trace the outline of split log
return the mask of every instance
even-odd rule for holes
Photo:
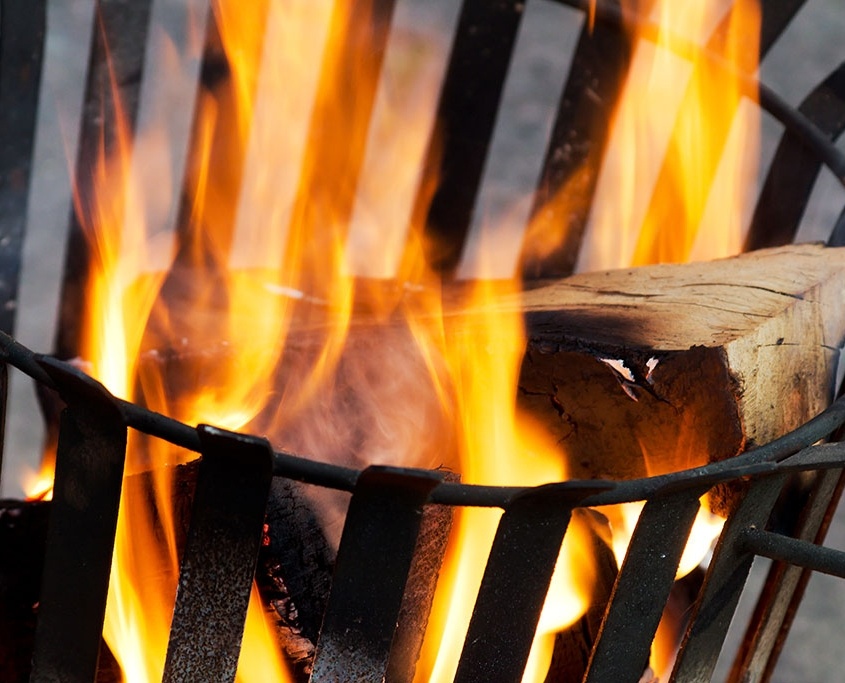
[[[823,409],[831,400],[839,347],[845,332],[845,312],[840,305],[845,288],[845,251],[816,245],[794,245],[706,263],[655,266],[577,275],[530,290],[516,300],[501,302],[522,309],[527,323],[528,345],[519,382],[519,406],[546,425],[567,455],[571,477],[633,478],[728,458],[749,447],[771,441]],[[314,458],[359,467],[391,456],[390,464],[460,468],[452,459],[455,449],[454,406],[439,403],[450,400],[448,381],[431,379],[431,368],[401,316],[384,324],[365,311],[356,315],[332,375],[303,402],[301,389],[314,381],[311,373],[326,351],[331,311],[305,297],[298,301],[274,389],[276,400],[249,426],[252,431],[269,434],[275,443]],[[187,339],[190,382],[215,387],[233,350],[219,339],[225,299],[208,301],[198,316],[177,314],[202,298],[191,294],[191,277],[173,273],[162,319],[171,322],[167,338],[152,325],[143,346],[156,351],[158,364],[168,339]],[[394,439],[396,429],[383,430],[384,415],[402,407],[410,439]],[[177,410],[185,382],[169,371],[163,388]],[[342,510],[323,524],[339,529]],[[184,354],[176,353],[173,364],[184,364]]]
[[[551,430],[568,458],[571,477],[626,479],[671,471],[731,457],[752,446],[763,444],[796,427],[826,407],[832,400],[840,347],[845,336],[845,250],[813,245],[793,245],[705,263],[655,266],[579,275],[525,292],[521,301],[526,316],[529,340],[519,385],[519,406],[536,416]],[[722,496],[716,506],[724,513],[728,500]]]

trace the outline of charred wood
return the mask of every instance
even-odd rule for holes
[[[315,647],[323,614],[328,600],[335,553],[326,540],[318,520],[298,483],[277,478],[273,481],[267,510],[265,540],[260,556],[256,577],[263,599],[269,603],[271,619],[275,624],[280,644],[297,680],[307,681],[311,673]]]

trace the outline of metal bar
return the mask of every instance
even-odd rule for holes
[[[380,682],[384,680],[405,586],[410,569],[420,527],[423,506],[442,475],[436,472],[415,471],[372,465],[361,473],[348,511],[338,553],[329,600],[317,648],[312,676],[313,683],[343,680]]]
[[[845,552],[817,545],[813,542],[796,539],[779,533],[766,531],[752,528],[745,531],[742,537],[742,542],[744,549],[758,555],[841,578],[845,578]]]
[[[146,41],[152,0],[96,0],[95,19],[85,91],[74,182],[76,211],[71,212],[64,267],[55,348],[56,355],[64,359],[77,356],[83,310],[86,302],[85,287],[90,267],[91,252],[89,239],[84,232],[95,223],[95,175],[100,157],[110,158],[116,147],[119,129],[131,132],[134,128],[144,62]]]
[[[413,681],[417,662],[421,652],[441,567],[445,556],[455,511],[454,507],[428,504],[423,509],[419,532],[398,618],[396,631],[391,645],[385,683],[400,683]],[[459,476],[452,472],[446,472],[443,479],[459,482]]]
[[[0,4],[0,132],[0,274],[0,330],[13,335],[16,310],[26,214],[31,172],[45,30],[45,0],[24,3],[14,0],[3,0]],[[7,370],[4,365],[0,370],[0,473],[2,468],[7,394]]]
[[[51,359],[44,359],[41,366],[51,377],[67,406],[61,417],[52,507],[44,566],[31,678],[31,683],[52,683],[56,681],[93,682],[96,676],[122,484],[127,431],[120,407],[100,384],[85,375]]]
[[[744,247],[746,251],[788,244],[794,240],[822,164],[822,159],[804,144],[803,140],[788,127],[781,140],[767,174],[766,180],[757,203]],[[842,64],[806,97],[797,109],[817,126],[819,132],[834,142],[845,130],[845,64]]]
[[[806,4],[806,0],[762,0],[761,5],[762,15],[761,19],[760,34],[761,53],[760,62],[792,21],[800,9]]]
[[[828,436],[845,422],[845,397],[841,397],[816,416],[794,430],[769,443],[730,459],[687,470],[632,481],[587,480],[583,481],[574,480],[564,483],[570,495],[584,506],[598,506],[646,499],[659,493],[691,486],[708,486],[742,477],[757,477],[773,473],[781,467],[778,463]],[[354,490],[360,471],[313,460],[284,451],[276,451],[274,455],[274,474],[315,485],[347,491]],[[195,452],[200,452],[200,441],[194,429],[174,419],[119,399],[114,399],[123,413],[128,426]],[[430,502],[451,505],[505,508],[511,498],[531,487],[488,486],[441,482],[432,492]],[[51,357],[35,354],[0,330],[0,358],[48,387],[55,388],[55,383],[39,364],[40,360]],[[800,463],[784,462],[782,466],[786,472],[839,466],[840,455],[832,450],[812,450],[813,456],[805,452]],[[586,487],[594,493],[584,500],[581,492]],[[56,365],[74,369],[68,364],[52,359]],[[828,449],[835,445],[824,445],[815,448]]]
[[[428,208],[426,230],[433,243],[427,255],[429,263],[437,270],[448,273],[457,267],[470,223],[492,135],[504,84],[524,7],[524,0],[464,0],[452,47],[448,69],[441,92],[437,115],[439,135],[430,145],[425,163],[426,177],[433,175],[441,180]],[[429,199],[424,191],[416,203],[424,209]]]
[[[589,662],[585,683],[637,683],[648,665],[651,645],[671,589],[684,548],[700,505],[698,498],[706,492],[707,488],[694,488],[655,497],[647,502],[641,513],[612,593],[611,599]]]
[[[538,259],[525,256],[522,269],[523,277],[530,278],[561,277],[571,274],[577,260],[610,130],[610,123],[629,69],[633,47],[629,32],[621,23],[603,21],[595,24],[586,21],[581,31],[566,85],[562,93],[532,208],[530,225],[559,231],[565,225],[564,238],[552,254]],[[567,202],[551,201],[578,174],[573,190],[578,198]],[[530,254],[530,232],[524,246]]]
[[[0,27],[0,274],[0,329],[12,335],[15,314],[35,132],[45,31],[45,4],[43,0],[24,3],[14,0],[4,0],[0,5],[2,20]]]
[[[757,680],[768,680],[765,672],[773,667],[782,645],[784,625],[791,621],[791,606],[796,606],[808,572],[801,567],[776,561],[771,567],[734,661],[730,677],[732,681]],[[800,519],[790,532],[799,541],[821,545],[824,537],[824,526],[832,500],[840,489],[841,471],[826,471],[817,473],[809,500],[804,504]],[[755,531],[746,530],[746,536]]]
[[[840,213],[835,224],[828,241],[828,246],[837,247],[845,246],[845,208]]]
[[[753,483],[742,501],[730,515],[718,542],[700,593],[692,610],[688,627],[677,656],[670,683],[706,682],[710,681],[732,617],[755,556],[743,548],[742,537],[747,528],[764,526],[786,479],[786,475],[779,474]]]
[[[521,680],[541,612],[572,511],[572,499],[560,485],[552,484],[533,489],[514,497],[509,503],[499,523],[482,580],[456,673],[455,683],[481,683],[494,680],[502,683]],[[491,628],[491,624],[498,624],[499,628]]]
[[[204,425],[197,428],[203,447],[190,527],[182,561],[163,679],[167,683],[203,681],[234,681],[251,588],[262,537],[264,517],[272,474],[272,451],[268,442],[261,438],[245,436]]]

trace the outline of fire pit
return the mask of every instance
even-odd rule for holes
[[[754,556],[778,560],[731,679],[769,675],[808,569],[845,576],[844,554],[819,546],[838,496],[845,452],[831,438],[845,421],[845,403],[831,401],[845,323],[838,309],[845,276],[839,249],[796,245],[720,262],[697,226],[725,222],[700,192],[680,208],[653,199],[633,210],[643,230],[620,254],[636,264],[706,257],[705,264],[593,273],[550,284],[548,278],[604,267],[596,207],[609,205],[600,159],[615,156],[613,131],[642,106],[624,77],[667,53],[692,64],[689,85],[680,90],[665,164],[629,175],[653,175],[656,195],[677,193],[669,161],[684,154],[699,92],[715,85],[728,116],[705,127],[712,145],[736,152],[732,120],[759,86],[759,104],[786,127],[744,242],[749,251],[792,241],[820,168],[845,178],[845,159],[832,142],[843,130],[842,78],[837,70],[795,110],[753,78],[758,53],[765,54],[803,3],[765,3],[758,50],[731,33],[753,2],[710,16],[701,42],[612,3],[564,3],[584,10],[585,21],[539,164],[539,187],[513,211],[528,227],[523,236],[483,222],[489,159],[498,153],[494,123],[507,104],[506,83],[526,6],[467,2],[455,9],[452,53],[417,40],[394,2],[318,8],[313,3],[185,6],[185,50],[201,84],[182,123],[193,129],[172,167],[177,177],[165,207],[142,201],[165,194],[156,122],[185,114],[137,74],[171,69],[167,39],[145,57],[143,44],[158,20],[150,4],[99,2],[84,116],[56,354],[41,357],[3,334],[2,360],[32,377],[62,412],[56,429],[56,470],[32,658],[32,681],[105,679],[109,654],[139,680],[232,680],[252,663],[258,680],[523,680],[641,681],[653,676],[651,650],[703,497],[727,521],[687,620],[674,665],[661,664],[661,673],[679,681],[709,680]],[[719,175],[725,154],[697,156],[693,178],[722,197]],[[809,501],[796,519],[769,521],[780,497],[798,482]],[[408,145],[409,166],[375,152],[397,138]],[[436,108],[419,115],[434,91],[403,89],[407,75],[440,89]],[[629,545],[617,532],[635,503],[642,505]],[[4,25],[41,27],[3,4]],[[278,98],[292,111],[285,127],[265,104]],[[267,27],[267,39],[240,43],[250,25]],[[299,73],[291,61],[304,53],[316,66]],[[386,223],[404,226],[390,236],[377,229]],[[677,244],[667,239],[673,226],[686,236]],[[841,242],[839,219],[830,246]],[[467,542],[489,536],[479,550]]]

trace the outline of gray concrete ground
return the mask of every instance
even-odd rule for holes
[[[64,233],[69,203],[68,159],[73,158],[92,0],[50,0],[50,24],[36,162],[25,254],[17,334],[21,341],[38,351],[49,351],[53,335],[59,276],[62,267]],[[494,212],[512,187],[520,187],[536,175],[536,151],[542,148],[544,126],[548,128],[547,111],[567,66],[566,45],[571,45],[576,33],[565,26],[573,14],[543,1],[529,3],[531,14],[526,20],[534,34],[521,37],[531,53],[520,67],[530,76],[510,83],[502,115],[518,133],[502,139],[493,154],[502,160],[499,168],[487,169],[491,188],[488,209]],[[789,101],[797,104],[810,83],[816,83],[845,59],[845,7],[840,0],[810,0],[762,67],[763,78]],[[776,683],[845,681],[845,651],[837,642],[845,627],[845,583],[825,576],[815,576],[811,582],[775,676]],[[20,481],[26,470],[35,466],[40,438],[40,422],[30,386],[19,377],[14,377],[12,401],[15,409],[10,418],[9,439],[0,488],[0,496],[20,496]],[[844,199],[842,190],[828,173],[822,175],[800,235],[801,239],[819,239],[829,228]],[[828,540],[832,547],[845,548],[845,518],[840,513]],[[766,141],[774,140],[779,127],[767,121],[764,129]],[[758,584],[764,563],[760,562],[750,586]],[[715,680],[722,680],[727,667],[723,661]],[[749,610],[747,600],[740,612]],[[448,1],[436,3],[448,8]]]

